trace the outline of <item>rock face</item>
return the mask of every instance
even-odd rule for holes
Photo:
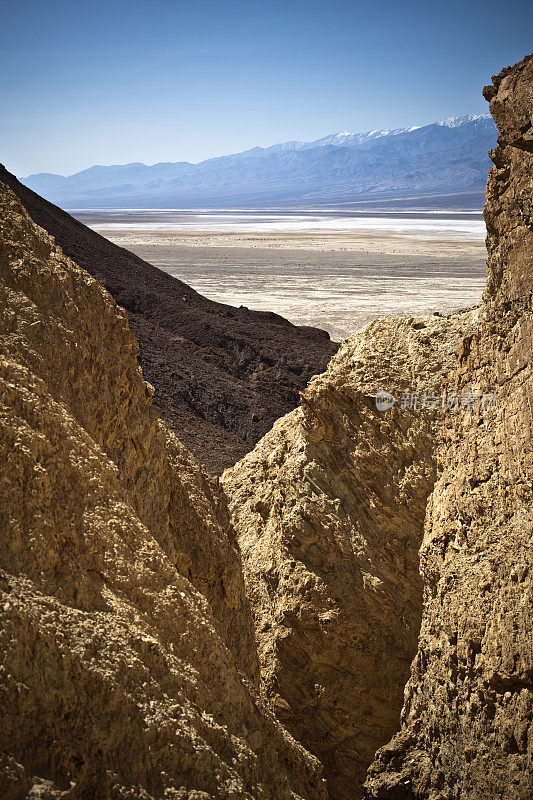
[[[12,188],[33,220],[52,235],[65,254],[99,281],[128,313],[129,324],[140,345],[139,360],[145,377],[156,389],[154,403],[161,417],[177,434],[180,440],[215,474],[239,460],[269,430],[275,420],[298,404],[299,394],[313,374],[323,371],[337,347],[326,332],[315,328],[295,326],[276,314],[231,307],[208,300],[180,281],[105,239],[24,186],[0,165],[0,180]]]
[[[532,363],[533,341],[533,59],[532,55],[498,75],[484,92],[500,131],[488,182],[485,212],[488,252],[488,281],[481,324],[474,334],[465,338],[453,380],[456,387],[498,394],[495,408],[475,409],[449,419],[439,454],[440,474],[429,506],[421,558],[425,599],[420,641],[407,688],[401,730],[379,754],[368,775],[367,798],[403,800],[497,800],[529,800],[533,795],[533,386]]]
[[[0,795],[8,800],[63,797],[75,800],[139,798],[169,800],[326,798],[318,763],[285,732],[257,698],[258,662],[238,553],[230,536],[214,483],[157,418],[151,404],[152,388],[144,382],[136,359],[138,348],[122,310],[96,281],[64,255],[47,233],[36,226],[7,186],[0,184],[0,457],[3,472],[0,483],[0,619],[1,657]]]
[[[376,750],[398,728],[404,688],[419,633],[422,593],[418,562],[427,498],[436,479],[433,436],[441,414],[440,395],[463,333],[473,322],[473,312],[443,318],[379,320],[344,343],[324,374],[313,379],[303,395],[301,407],[280,420],[248,456],[222,475],[232,520],[241,550],[247,587],[254,614],[262,671],[263,689],[279,719],[300,742],[323,761],[330,797],[334,799],[360,797],[366,770]],[[374,396],[382,388],[399,399],[393,409],[378,411]],[[439,395],[438,409],[420,408],[424,393]],[[418,408],[401,408],[401,395],[418,393]]]

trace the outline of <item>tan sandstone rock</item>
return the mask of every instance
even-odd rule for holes
[[[257,698],[258,662],[238,554],[232,541],[214,483],[158,420],[151,406],[152,387],[144,383],[136,359],[138,348],[123,312],[95,280],[64,256],[51,237],[33,223],[12,191],[0,183],[0,641],[0,753],[0,795],[6,800],[64,797],[74,800],[162,799],[169,800],[326,798],[318,762],[287,734]]]
[[[311,380],[300,408],[282,418],[248,456],[224,474],[222,480],[242,554],[246,583],[254,614],[262,671],[263,690],[280,721],[323,763],[331,799],[360,797],[366,769],[375,751],[398,727],[404,687],[419,632],[422,588],[417,564],[427,498],[435,479],[433,435],[442,412],[440,396],[462,335],[474,322],[474,311],[446,318],[410,319],[384,318],[344,342],[324,374]],[[378,411],[375,396],[381,388],[398,398],[393,409]],[[417,409],[402,408],[402,393],[418,395]],[[437,409],[420,408],[425,394],[439,396]]]
[[[500,131],[488,182],[485,214],[488,252],[488,282],[481,325],[464,342],[452,382],[459,389],[470,385],[479,392],[498,393],[496,405],[450,418],[439,453],[439,477],[429,505],[421,557],[425,603],[419,644],[406,694],[401,730],[379,754],[369,773],[366,796],[378,800],[530,800],[533,795],[533,353],[533,55],[503,71],[484,92]]]

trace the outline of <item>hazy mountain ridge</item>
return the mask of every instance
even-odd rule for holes
[[[489,164],[488,152],[496,143],[496,127],[488,115],[469,115],[423,126],[392,130],[376,130],[362,133],[341,132],[312,142],[287,142],[264,148],[258,147],[236,154],[209,159],[197,164],[182,162],[161,163],[150,166],[140,163],[109,166],[95,166],[68,177],[46,173],[27,176],[26,185],[53,201],[72,207],[112,206],[127,207],[132,205],[150,207],[193,205],[197,204],[272,203],[282,204],[349,200],[363,194],[402,193],[416,191],[427,193],[483,191]]]

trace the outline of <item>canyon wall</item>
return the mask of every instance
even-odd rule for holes
[[[0,461],[3,470],[0,485],[0,614],[1,658],[0,795],[6,800],[30,797],[84,799],[162,798],[175,800],[326,798],[318,763],[283,730],[257,697],[258,661],[238,553],[231,538],[213,479],[209,478],[158,419],[152,407],[153,388],[144,382],[137,361],[138,347],[123,312],[98,282],[64,255],[51,237],[35,225],[9,188],[0,183]]]
[[[444,318],[436,315],[426,319],[383,318],[344,342],[324,374],[313,379],[302,396],[301,407],[278,421],[252,452],[221,477],[241,551],[247,588],[254,614],[261,663],[262,687],[279,719],[324,764],[330,799],[360,798],[366,770],[377,748],[398,728],[403,693],[420,626],[422,591],[418,562],[427,498],[435,481],[434,437],[442,414],[441,395],[461,337],[476,321],[475,311]],[[398,400],[389,410],[377,410],[376,395],[380,389],[391,392]],[[435,408],[422,406],[424,395],[438,397]]]
[[[429,505],[421,557],[425,602],[419,645],[406,692],[401,731],[379,752],[367,782],[367,798],[403,800],[530,800],[533,794],[533,386],[532,364],[533,338],[533,60],[533,55],[500,73],[484,92],[500,132],[489,176],[485,212],[488,253],[488,280],[479,328],[464,339],[452,381],[456,388],[496,394],[495,402],[449,418],[439,452],[440,474]]]

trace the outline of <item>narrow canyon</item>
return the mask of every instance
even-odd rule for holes
[[[496,75],[484,93],[499,131],[486,190],[487,286],[481,305],[452,315],[381,318],[337,346],[319,329],[294,326],[276,315],[210,302],[177,280],[102,238],[0,170],[0,640],[0,795],[7,800],[530,800],[533,795],[533,55]],[[382,391],[394,394],[396,404],[376,404]],[[438,398],[434,403],[399,402],[413,396]]]

